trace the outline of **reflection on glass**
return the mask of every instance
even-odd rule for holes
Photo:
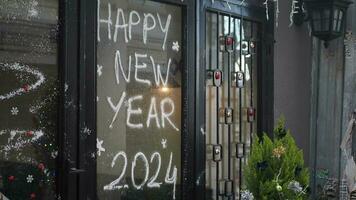
[[[56,199],[55,184],[56,167],[55,162],[58,153],[56,144],[57,130],[57,91],[58,81],[57,40],[58,0],[1,0],[0,6],[0,122],[0,199],[22,200],[27,199]]]
[[[334,10],[333,21],[333,30],[332,28],[333,31],[337,31],[337,26],[338,18],[339,10],[337,9]]]
[[[182,72],[184,65],[182,58],[182,15],[180,7],[150,1],[128,0],[100,0],[98,4],[98,43],[97,56],[98,60],[97,89],[97,144],[98,148],[97,167],[97,187],[98,199],[180,199],[181,165],[181,124]]]
[[[341,30],[342,24],[343,14],[343,13],[340,9],[338,22],[337,31],[340,32]]]

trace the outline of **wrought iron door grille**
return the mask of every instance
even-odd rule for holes
[[[253,136],[256,132],[257,128],[256,118],[257,92],[257,84],[258,50],[260,42],[259,29],[259,24],[254,22],[235,17],[214,12],[207,12],[206,37],[206,141],[207,148],[206,173],[206,184],[207,194],[213,194],[207,199],[239,199],[242,190],[244,186],[243,179],[243,167],[248,159]]]

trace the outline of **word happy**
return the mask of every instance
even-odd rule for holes
[[[105,17],[100,15],[100,0],[98,0],[98,11],[97,9],[98,23],[97,28],[98,30],[97,39],[100,43],[101,38],[100,29],[103,25],[107,27],[107,38],[116,42],[118,41],[118,34],[120,30],[124,30],[124,40],[127,44],[132,38],[132,31],[133,27],[138,26],[142,26],[142,33],[143,37],[142,40],[145,45],[147,44],[147,40],[149,32],[153,31],[156,27],[156,26],[160,26],[160,30],[164,35],[163,43],[162,48],[164,51],[166,48],[166,42],[170,25],[171,19],[172,18],[170,14],[165,18],[167,19],[163,19],[158,12],[155,17],[155,15],[151,13],[144,13],[142,17],[137,11],[133,10],[129,12],[128,19],[125,18],[125,14],[123,8],[117,8],[116,13],[115,24],[112,15],[111,4],[107,2],[107,9],[108,13]]]

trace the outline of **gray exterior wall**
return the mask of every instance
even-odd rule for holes
[[[310,115],[311,71],[312,67],[311,58],[311,39],[307,23],[305,23],[301,26],[294,25],[289,27],[290,22],[289,17],[291,9],[292,0],[279,0],[279,8],[280,12],[279,17],[279,26],[275,28],[275,40],[276,38],[274,59],[275,63],[274,74],[274,81],[275,121],[282,115],[284,115],[286,119],[286,126],[290,129],[296,140],[298,146],[303,149],[306,163],[308,163],[309,157],[309,137]]]
[[[346,30],[348,34],[347,35],[344,42],[346,44],[345,49],[346,49],[345,58],[344,86],[343,97],[343,128],[343,134],[346,130],[347,125],[350,118],[350,113],[356,110],[356,2],[355,0],[348,11],[347,26]],[[353,150],[355,153],[356,142],[354,142],[353,146]],[[355,141],[355,136],[354,139]]]
[[[312,80],[311,113],[310,162],[312,176],[311,185],[314,190],[312,194],[321,195],[317,188],[323,187],[327,183],[326,179],[315,175],[324,172],[329,179],[336,181],[340,185],[340,180],[344,178],[344,157],[340,149],[340,145],[352,112],[356,107],[356,39],[355,35],[356,31],[356,5],[354,4],[349,7],[348,14],[346,31],[354,34],[344,38],[339,38],[331,42],[329,47],[325,49],[322,42],[315,38],[313,39]]]

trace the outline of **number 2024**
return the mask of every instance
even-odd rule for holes
[[[159,174],[161,167],[161,157],[160,153],[156,152],[153,153],[150,158],[150,164],[156,159],[158,162],[158,166],[156,171],[153,176],[149,180],[149,163],[147,158],[142,152],[138,152],[134,157],[131,167],[131,179],[133,187],[138,190],[142,189],[147,182],[147,188],[160,188],[162,183],[156,180]],[[112,169],[115,165],[118,158],[122,157],[124,161],[124,166],[122,172],[118,178],[107,185],[105,185],[103,189],[106,191],[119,190],[123,188],[128,188],[129,186],[127,184],[123,185],[118,185],[124,176],[127,168],[128,161],[126,153],[123,151],[121,151],[115,155],[112,161],[111,165]],[[170,177],[170,173],[172,166],[172,162],[173,154],[171,151],[170,155],[170,159],[165,176],[165,183],[169,184],[173,184],[173,199],[175,199],[176,188],[177,176],[177,170],[176,166],[173,167],[173,171]],[[135,172],[136,163],[139,158],[144,162],[145,170],[145,177],[141,184],[137,184],[135,180],[135,175],[134,170]]]

